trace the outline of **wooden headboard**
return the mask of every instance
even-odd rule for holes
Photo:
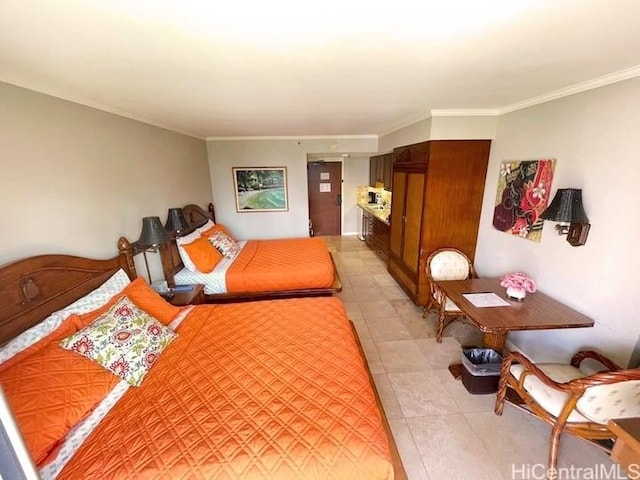
[[[24,331],[43,320],[52,313],[70,304],[98,287],[119,269],[124,269],[132,280],[136,277],[131,246],[123,236],[118,242],[119,255],[113,259],[99,260],[67,255],[43,255],[26,258],[0,267],[0,346]]]
[[[175,286],[174,276],[184,267],[178,251],[175,239],[172,240],[160,248],[160,255],[162,263],[164,276],[168,283],[169,287]],[[215,213],[213,203],[208,203],[207,211],[196,205],[190,204],[183,207],[183,212],[190,228],[181,232],[181,236],[187,235],[197,228],[202,226],[210,219],[215,222]]]

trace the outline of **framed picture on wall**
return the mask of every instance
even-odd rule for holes
[[[249,212],[263,212],[288,211],[287,184],[286,167],[232,167],[236,205],[237,211],[242,213]]]

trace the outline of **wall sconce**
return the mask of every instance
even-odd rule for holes
[[[559,235],[567,234],[567,241],[573,246],[580,246],[586,243],[587,238],[590,227],[589,221],[584,209],[582,201],[582,189],[566,188],[568,189],[558,189],[551,203],[539,218],[556,222],[560,222],[556,226]]]
[[[157,252],[158,247],[166,243],[169,239],[169,235],[161,223],[159,217],[155,217],[143,217],[143,223],[142,232],[137,242],[141,248],[144,256],[145,264],[150,285],[152,282],[146,252]]]
[[[170,208],[168,211],[167,221],[164,228],[168,232],[174,236],[179,236],[180,233],[189,228],[189,225],[184,216],[182,208]]]

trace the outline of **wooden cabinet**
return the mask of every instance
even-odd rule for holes
[[[388,259],[389,249],[390,227],[370,213],[363,209],[363,234],[366,244],[382,258],[386,262]]]
[[[393,154],[389,154],[374,156],[370,158],[370,174],[369,185],[375,188],[376,182],[383,182],[385,190],[392,191],[392,185],[393,179],[392,172],[394,159]]]
[[[428,301],[429,291],[425,268],[426,259],[431,252],[441,247],[452,247],[460,249],[473,260],[475,251],[490,145],[490,140],[436,140],[394,149],[395,162],[393,168],[393,195],[389,247],[389,271],[416,304],[423,305]]]

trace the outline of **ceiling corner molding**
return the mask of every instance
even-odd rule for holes
[[[204,137],[195,133],[181,130],[165,124],[121,110],[82,98],[64,94],[54,90],[39,87],[23,83],[17,83],[0,77],[0,81],[17,87],[22,88],[59,99],[118,116],[156,127],[176,133],[198,139],[204,141]]]
[[[505,114],[568,96],[616,83],[640,76],[640,64],[636,66],[610,74],[554,91],[543,95],[519,102],[513,103],[497,110],[499,115]]]
[[[431,109],[431,117],[475,117],[492,116],[496,116],[500,115],[500,109]]]
[[[378,135],[372,134],[357,134],[355,135],[305,135],[295,136],[291,135],[283,136],[210,136],[205,138],[206,141],[238,141],[261,140],[338,140],[361,139],[378,139]]]
[[[419,122],[426,120],[431,118],[431,112],[427,114],[423,114],[398,124],[395,126],[377,135],[378,138],[385,136],[407,127]]]

